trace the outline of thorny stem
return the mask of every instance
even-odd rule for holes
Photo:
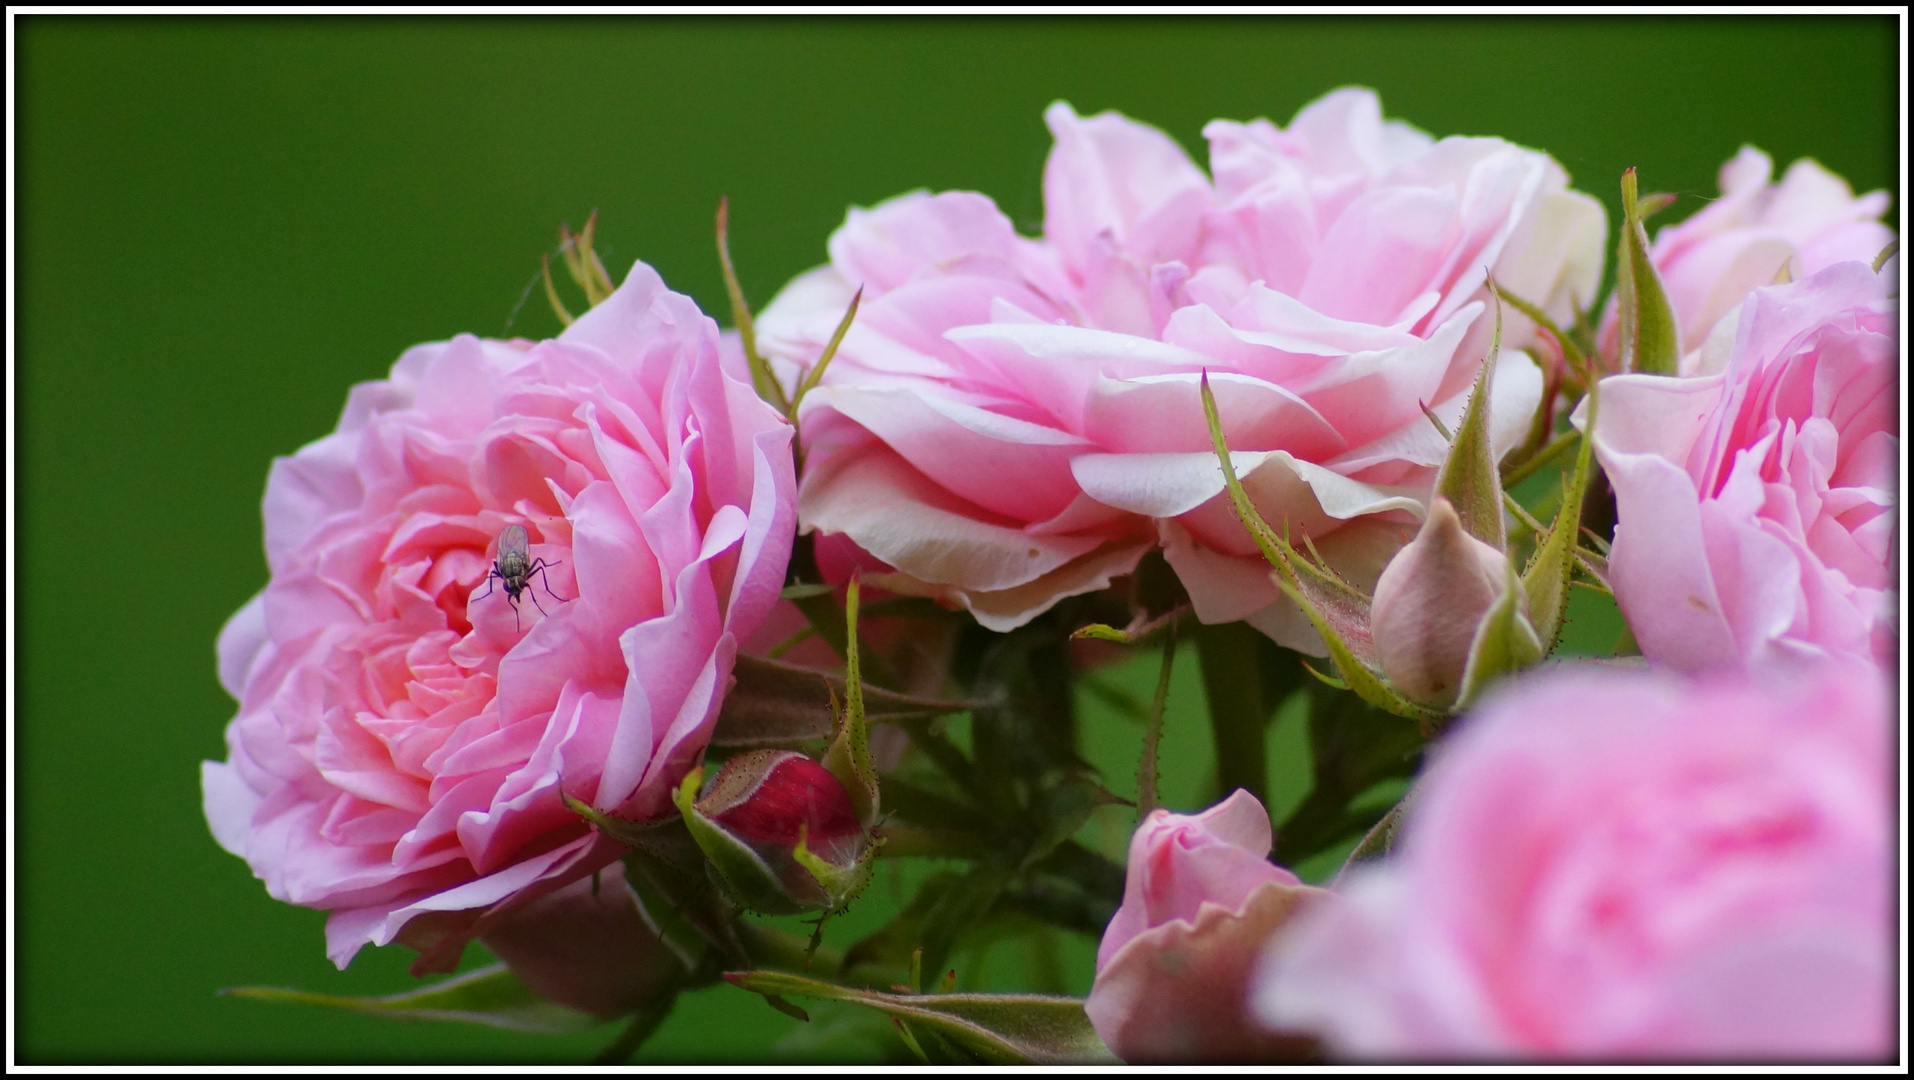
[[[1177,642],[1175,624],[1172,620],[1166,629],[1158,681],[1147,717],[1143,751],[1139,766],[1137,810],[1139,823],[1157,807],[1158,761],[1158,747],[1171,679]]]

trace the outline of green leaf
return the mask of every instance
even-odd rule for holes
[[[1622,185],[1624,216],[1617,268],[1618,319],[1620,332],[1620,369],[1625,372],[1670,375],[1677,373],[1680,349],[1676,317],[1649,254],[1649,245],[1643,225],[1643,201],[1638,199],[1636,171],[1631,167],[1623,173]]]
[[[465,973],[407,993],[376,997],[342,996],[271,987],[241,987],[221,991],[222,995],[258,1000],[312,1005],[404,1020],[434,1020],[467,1023],[528,1032],[567,1033],[590,1029],[604,1022],[601,1018],[542,999],[500,963]]]
[[[1535,630],[1523,611],[1522,594],[1514,570],[1510,566],[1501,596],[1479,623],[1473,639],[1458,698],[1458,709],[1468,707],[1494,679],[1536,664],[1546,653]]]
[[[878,1010],[928,1030],[990,1064],[1111,1064],[1117,1061],[1096,1035],[1078,999],[1043,995],[935,994],[896,994],[843,987],[790,974],[758,971],[726,974],[725,979],[743,988],[765,995],[787,995],[850,1002]]]
[[[1535,632],[1545,656],[1555,648],[1566,620],[1570,583],[1578,555],[1580,520],[1586,493],[1594,468],[1591,451],[1592,439],[1583,434],[1577,453],[1575,470],[1562,489],[1561,505],[1545,536],[1540,539],[1522,579]],[[1592,431],[1598,404],[1598,385],[1591,382],[1588,395],[1588,429]]]
[[[880,968],[878,977],[888,980],[909,969],[915,953],[917,962],[921,961],[922,924],[925,917],[944,894],[960,880],[960,874],[946,871],[931,874],[920,884],[908,905],[880,928],[852,945],[844,954],[842,972],[851,977],[861,968]]]
[[[1462,418],[1451,442],[1449,454],[1438,472],[1433,495],[1445,497],[1453,506],[1466,532],[1501,552],[1507,547],[1502,514],[1502,489],[1491,438],[1491,386],[1499,351],[1502,326],[1500,295],[1491,281],[1489,287],[1494,306],[1494,327],[1488,353],[1482,364]]]
[[[987,915],[1003,891],[1010,877],[1004,867],[994,862],[984,862],[961,876],[940,893],[926,911],[919,925],[918,945],[924,950],[924,966],[929,970],[942,973],[961,938]]]

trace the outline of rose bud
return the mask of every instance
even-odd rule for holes
[[[1371,632],[1384,676],[1405,696],[1424,705],[1443,709],[1456,702],[1478,624],[1503,593],[1510,569],[1506,555],[1467,533],[1449,501],[1438,496],[1433,500],[1418,535],[1389,562],[1378,580],[1371,609]]]
[[[671,996],[686,971],[644,912],[616,862],[593,878],[583,878],[559,890],[514,907],[480,937],[483,942],[527,987],[548,1000],[605,1019],[632,1013]]]
[[[1125,1062],[1240,1063],[1300,1060],[1313,1052],[1310,1039],[1267,1032],[1251,1020],[1246,1007],[1250,969],[1266,941],[1304,902],[1321,893],[1266,859],[1273,840],[1266,810],[1254,797],[1240,789],[1217,806],[1194,816],[1155,810],[1139,826],[1131,841],[1123,902],[1105,932],[1098,951],[1097,975],[1084,1009],[1100,1037]]]
[[[678,804],[694,838],[711,862],[715,877],[731,899],[745,909],[769,915],[841,909],[861,888],[868,875],[872,846],[844,784],[821,763],[791,750],[753,750],[730,757],[696,800],[691,797],[703,775],[695,770],[680,789]]]

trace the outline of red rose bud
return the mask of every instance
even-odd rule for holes
[[[870,841],[841,782],[819,762],[793,751],[755,750],[729,758],[695,801],[690,797],[702,777],[698,771],[688,776],[677,800],[682,814],[727,894],[743,908],[771,915],[840,908],[859,890],[868,874]]]

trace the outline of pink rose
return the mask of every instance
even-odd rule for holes
[[[1771,183],[1772,160],[1753,146],[1745,146],[1719,170],[1722,195],[1683,222],[1658,232],[1650,252],[1677,316],[1684,354],[1700,348],[1715,325],[1754,289],[1774,283],[1785,268],[1794,279],[1809,276],[1841,261],[1872,262],[1895,236],[1879,219],[1888,206],[1888,193],[1879,190],[1856,198],[1846,181],[1811,159],[1796,160],[1778,183]]]
[[[1594,445],[1617,496],[1617,521],[1609,573],[1619,604],[1646,657],[1684,669],[1759,664],[1776,655],[1845,652],[1889,661],[1895,650],[1898,433],[1895,412],[1898,302],[1889,295],[1891,280],[1851,261],[1789,285],[1756,289],[1742,307],[1722,370],[1692,378],[1623,375],[1602,381]]]
[[[1201,409],[1197,381],[1207,369],[1243,480],[1267,519],[1306,533],[1345,574],[1366,585],[1412,531],[1445,445],[1420,403],[1454,421],[1491,337],[1483,274],[1566,318],[1572,301],[1586,303],[1599,274],[1605,221],[1598,203],[1566,188],[1566,174],[1545,155],[1493,139],[1431,137],[1383,117],[1373,92],[1348,88],[1304,108],[1285,131],[1267,122],[1209,124],[1213,181],[1167,135],[1111,112],[1085,118],[1059,102],[1045,114],[1056,141],[1046,168],[1044,239],[1024,239],[989,199],[975,193],[910,194],[850,215],[830,241],[831,263],[794,280],[759,318],[760,340],[788,374],[817,356],[857,286],[865,290],[858,318],[801,420],[809,458],[799,501],[802,528],[846,536],[895,571],[876,583],[965,606],[993,630],[1019,626],[1065,596],[1101,589],[1160,544],[1207,623],[1247,618],[1285,644],[1321,649],[1306,619],[1282,598],[1226,500]],[[1495,390],[1498,447],[1524,433],[1540,393],[1540,372],[1518,348],[1533,331],[1511,310]]]
[[[1396,854],[1377,868],[1354,873],[1339,902],[1317,905],[1278,935],[1257,980],[1255,1009],[1265,1022],[1322,1033],[1332,1053],[1351,1058],[1732,1059],[1875,1057],[1890,1053],[1896,961],[1890,923],[1894,765],[1884,680],[1870,665],[1839,661],[1784,682],[1729,675],[1692,683],[1670,673],[1588,668],[1519,680],[1499,693],[1441,751],[1418,785]]]
[[[1318,891],[1266,859],[1273,841],[1267,812],[1259,801],[1240,788],[1216,807],[1192,816],[1156,810],[1141,823],[1131,840],[1124,901],[1105,932],[1097,955],[1097,978],[1084,1008],[1102,1040],[1127,1062],[1249,1062],[1291,1059],[1308,1049],[1307,1040],[1265,1032],[1249,1018],[1245,1005],[1249,970],[1263,941]]]
[[[704,748],[738,646],[778,599],[796,516],[787,425],[755,396],[737,360],[721,360],[717,327],[641,263],[615,294],[550,342],[489,342],[469,336],[407,350],[386,380],[355,386],[336,432],[273,464],[263,507],[271,582],[228,623],[218,641],[221,681],[242,703],[227,732],[230,762],[204,764],[205,813],[220,844],[245,858],[276,899],[330,911],[327,952],[342,967],[363,944],[402,940],[423,950],[422,970],[450,963],[482,918],[591,874],[621,853],[564,806],[560,791],[625,818],[672,812],[667,796]],[[491,573],[502,532],[514,525],[529,531],[530,555],[549,565],[514,599]]]

